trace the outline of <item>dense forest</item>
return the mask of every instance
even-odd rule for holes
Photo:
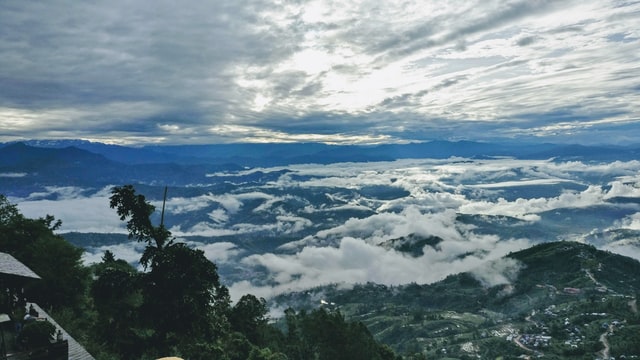
[[[203,252],[176,241],[162,223],[156,226],[150,220],[155,208],[130,185],[113,188],[109,204],[127,225],[130,239],[147,245],[139,261],[145,271],[140,271],[107,251],[99,264],[84,266],[81,261],[82,249],[77,248],[55,233],[61,224],[52,216],[36,219],[26,218],[4,195],[0,195],[0,251],[9,253],[40,275],[41,280],[28,284],[24,290],[26,298],[44,308],[98,359],[153,359],[165,356],[178,356],[191,359],[398,359],[390,347],[377,342],[362,323],[347,321],[339,311],[323,308],[307,311],[288,309],[280,322],[270,320],[265,300],[248,294],[232,304],[227,288],[220,281],[216,265],[207,259]],[[2,309],[19,319],[24,309]],[[0,297],[0,304],[7,308],[8,300]]]

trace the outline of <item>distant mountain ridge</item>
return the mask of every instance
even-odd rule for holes
[[[186,164],[236,164],[240,166],[280,166],[305,163],[317,163],[324,164],[340,162],[385,161],[409,158],[429,158],[444,159],[452,157],[478,158],[504,156],[526,159],[545,159],[622,160],[640,159],[640,145],[627,147],[608,146],[561,145],[548,143],[530,144],[502,143],[491,143],[467,141],[435,141],[419,143],[371,145],[331,145],[319,143],[269,143],[265,144],[247,143],[200,145],[150,145],[138,147],[119,146],[81,140],[30,140],[21,143],[30,146],[40,148],[64,148],[73,147],[101,155],[110,160],[130,165],[167,163]],[[16,143],[0,144],[0,151],[4,148]]]
[[[373,146],[353,145],[331,145],[316,143],[270,144],[230,144],[128,147],[78,140],[33,140],[31,141],[0,144],[0,186],[6,194],[25,196],[31,192],[40,191],[47,186],[75,186],[98,189],[108,185],[128,183],[141,184],[155,184],[160,183],[170,186],[181,186],[195,184],[223,183],[226,179],[213,179],[211,174],[260,167],[286,166],[296,164],[326,164],[344,162],[369,162],[416,158],[448,159],[456,157],[478,159],[501,157],[510,157],[524,159],[544,159],[594,161],[624,161],[640,159],[640,147],[591,147],[575,145],[534,144],[530,145],[484,143],[465,141],[436,141],[425,143],[377,145]],[[244,175],[239,181],[252,182],[263,178],[264,174],[255,172]]]
[[[53,149],[30,146],[23,143],[15,143],[6,146],[0,149],[0,168],[13,168],[17,170],[41,170],[55,164],[55,167],[64,167],[73,166],[74,164],[95,162],[106,163],[110,162],[107,158],[100,154],[87,151],[71,146]]]
[[[109,158],[114,158],[111,148],[105,148],[97,144],[97,148],[103,149],[102,153],[96,153],[75,146],[53,147],[38,147],[20,143],[11,143],[0,147],[0,187],[5,195],[26,196],[33,192],[41,191],[45,186],[74,186],[98,189],[109,185],[129,183],[156,183],[160,178],[165,185],[182,185],[207,180],[206,174],[211,172],[241,169],[235,165],[229,164],[192,165],[158,161],[159,157],[148,163],[130,164],[117,161]],[[126,156],[125,152],[133,152],[137,150],[118,147],[116,153]]]

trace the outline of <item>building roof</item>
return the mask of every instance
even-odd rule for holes
[[[30,278],[40,279],[40,276],[39,276],[25,265],[19,261],[9,254],[0,252],[0,274],[5,274],[18,276]]]
[[[61,326],[56,323],[54,319],[50,316],[40,307],[34,303],[30,303],[26,306],[33,305],[35,310],[38,312],[40,317],[44,317],[58,329],[60,329],[63,335],[63,338],[68,341],[68,360],[96,360],[93,356],[87,352],[85,348],[66,332]]]
[[[68,341],[68,360],[94,360],[94,357],[86,351],[86,349],[65,331],[61,326],[56,323],[54,319],[50,316],[40,307],[34,303],[30,303],[34,308],[40,315],[39,316],[45,318],[55,326],[56,328],[61,330],[64,339]],[[38,275],[22,263],[9,254],[0,252],[0,274],[5,274],[29,278],[41,279]]]

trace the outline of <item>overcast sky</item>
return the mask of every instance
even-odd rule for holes
[[[34,1],[8,0],[0,2],[0,141],[37,138],[78,138],[116,143],[204,143],[286,141],[317,141],[333,143],[372,143],[443,139],[541,139],[545,141],[593,143],[627,143],[637,141],[640,131],[640,2],[622,0],[408,1],[311,1],[245,0],[223,1]]]

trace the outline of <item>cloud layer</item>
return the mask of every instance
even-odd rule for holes
[[[456,159],[441,160],[411,159],[387,162],[298,165],[286,167],[251,169],[226,174],[225,179],[238,185],[215,191],[205,184],[190,188],[182,195],[168,195],[165,220],[174,236],[205,252],[206,257],[217,263],[235,298],[249,292],[266,298],[282,292],[339,282],[346,285],[371,281],[392,285],[412,282],[429,283],[461,271],[470,271],[486,285],[508,283],[519,270],[518,263],[496,261],[502,256],[540,241],[561,240],[587,241],[612,251],[640,258],[637,241],[640,237],[640,161],[593,163],[503,159],[484,160]],[[10,198],[27,217],[42,217],[51,213],[63,221],[61,232],[126,233],[125,225],[109,207],[109,189],[83,189],[75,187],[50,187],[24,198]],[[104,251],[109,250],[127,261],[135,262],[143,248],[138,243],[121,243],[86,248],[85,262],[99,261]],[[402,246],[388,246],[412,239],[441,239],[436,243],[413,252],[400,251]],[[242,177],[257,171],[281,176],[266,176],[262,182],[242,182]],[[153,202],[159,210],[162,203]]]
[[[28,138],[81,138],[124,143],[204,143],[238,141],[315,141],[341,143],[372,143],[447,138],[543,137],[555,141],[622,143],[636,141],[640,97],[638,77],[640,4],[632,1],[467,1],[358,1],[308,0],[300,2],[249,0],[229,2],[159,1],[150,6],[144,1],[95,1],[88,3],[64,0],[48,2],[2,2],[0,8],[0,123],[3,129],[0,141]]]

